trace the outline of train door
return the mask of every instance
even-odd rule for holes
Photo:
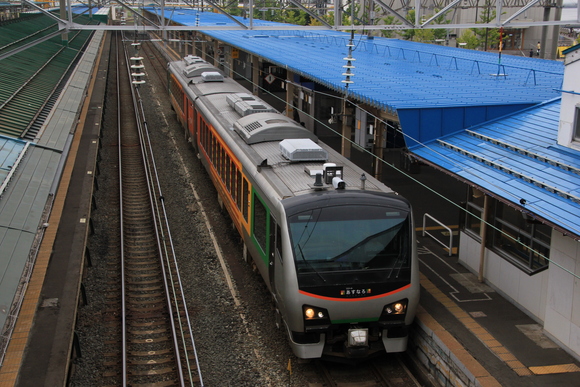
[[[270,248],[269,257],[269,277],[271,292],[273,296],[276,316],[276,324],[279,329],[282,325],[282,312],[285,308],[284,303],[284,280],[282,246],[282,236],[280,226],[273,217],[270,217],[270,229],[269,244]]]
[[[268,261],[269,273],[269,280],[271,288],[273,294],[276,294],[275,287],[275,274],[276,258],[275,254],[276,238],[277,223],[274,218],[270,214],[269,241],[269,253],[268,257],[269,263]]]

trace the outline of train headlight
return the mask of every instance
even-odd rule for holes
[[[386,321],[399,320],[405,316],[407,309],[408,299],[404,299],[402,300],[385,305],[381,314],[380,321]]]
[[[330,325],[330,321],[328,313],[326,309],[307,305],[303,305],[303,314],[305,327],[312,327],[325,328]]]

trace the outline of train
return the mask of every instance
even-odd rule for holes
[[[419,270],[412,210],[409,202],[323,142],[312,132],[280,112],[200,57],[189,55],[182,59],[168,63],[168,89],[170,101],[189,141],[203,164],[216,188],[220,205],[225,207],[243,241],[243,256],[255,265],[273,298],[277,326],[285,330],[293,353],[299,358],[362,359],[385,352],[392,353],[405,351],[419,300]]]

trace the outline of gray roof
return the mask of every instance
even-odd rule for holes
[[[11,179],[0,199],[0,332],[13,313],[10,309],[21,281],[27,282],[26,274],[30,274],[29,268],[35,257],[35,238],[42,235],[52,201],[60,175],[60,164],[67,156],[68,148],[74,132],[95,61],[104,32],[97,32],[86,49],[65,90],[39,133],[37,142],[26,142],[14,139],[0,138],[0,182],[6,181],[8,169],[13,172]],[[26,151],[16,168],[6,168],[14,163],[23,152],[26,146]]]

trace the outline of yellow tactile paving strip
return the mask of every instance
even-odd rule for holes
[[[458,305],[435,286],[425,275],[421,274],[420,280],[423,287],[437,300],[446,307],[448,311],[452,314],[490,350],[500,359],[506,363],[510,368],[520,376],[541,375],[571,372],[580,372],[580,368],[574,364],[555,365],[535,367],[527,367],[522,363],[506,348],[499,342],[483,327],[471,317],[468,313],[461,309]],[[441,337],[444,343],[444,337]],[[455,340],[451,335],[451,339]],[[477,362],[474,358],[473,361]],[[462,359],[458,356],[461,361]]]
[[[0,387],[11,387],[16,384],[19,371],[38,303],[40,299],[43,284],[55,240],[67,193],[84,125],[84,119],[89,108],[89,103],[85,103],[82,110],[70,150],[56,195],[48,222],[50,226],[46,228],[39,250],[31,277],[29,281],[18,318],[7,349],[5,358],[0,370]],[[99,53],[88,92],[85,102],[89,100],[95,81],[101,55]]]
[[[561,365],[543,366],[531,367],[530,366],[530,370],[535,374],[540,375],[559,373],[580,372],[580,368],[575,364],[563,364]]]

